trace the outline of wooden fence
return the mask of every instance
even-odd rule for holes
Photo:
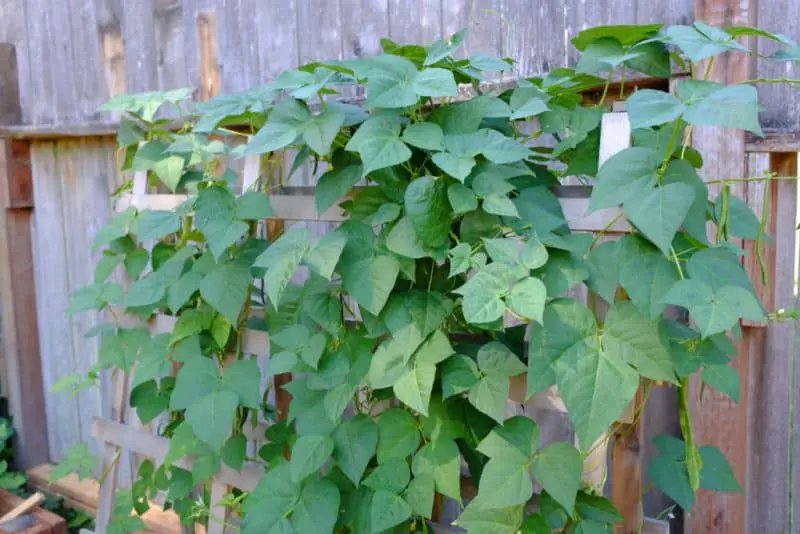
[[[109,415],[110,386],[71,398],[47,396],[43,392],[65,373],[86,371],[97,359],[97,341],[82,336],[93,319],[68,320],[64,315],[68,293],[90,281],[95,259],[88,251],[94,234],[112,214],[108,196],[119,184],[113,117],[96,111],[99,105],[118,92],[192,87],[198,99],[259,84],[307,59],[363,55],[375,52],[381,35],[401,41],[428,41],[463,27],[470,27],[469,49],[519,58],[521,73],[532,74],[574,61],[567,38],[589,24],[661,22],[688,23],[693,17],[716,25],[753,24],[797,37],[793,23],[800,15],[800,0],[660,0],[649,2],[630,0],[335,0],[315,2],[300,0],[5,0],[0,3],[0,122],[13,126],[0,127],[0,289],[3,302],[4,390],[9,396],[20,443],[19,458],[26,465],[59,460],[70,445],[91,439],[91,418]],[[738,405],[709,392],[694,405],[699,442],[717,445],[732,459],[747,496],[703,493],[686,528],[698,532],[789,532],[800,525],[800,510],[790,496],[800,494],[800,475],[793,459],[800,451],[792,434],[798,412],[793,325],[746,326],[736,365],[742,374],[742,398]],[[794,174],[800,142],[800,93],[795,86],[760,86],[764,125],[771,129],[764,140],[701,128],[694,139],[706,157],[704,175],[712,178],[744,176],[772,169],[782,175]],[[794,307],[794,223],[797,191],[793,182],[778,182],[769,194],[770,226],[774,231],[770,253],[771,285],[763,294],[774,307]],[[731,82],[757,77],[797,77],[798,67],[732,57],[717,62],[711,72],[716,80]],[[670,391],[657,391],[647,415],[659,432],[676,432]],[[761,184],[742,184],[733,190],[760,212],[765,192]],[[656,514],[667,502],[661,495],[646,496],[646,513]],[[309,186],[313,178],[307,173],[296,185]],[[697,384],[691,398],[700,399]]]

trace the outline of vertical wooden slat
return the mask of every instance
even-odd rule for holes
[[[214,12],[203,12],[197,14],[197,32],[199,48],[200,66],[200,75],[199,96],[200,100],[207,100],[219,94],[222,86],[220,68],[216,16]]]
[[[567,2],[546,0],[504,0],[502,15],[504,26],[504,55],[518,60],[516,73],[521,76],[530,76],[547,72],[555,68],[567,65],[568,58],[567,29]],[[543,30],[542,21],[546,21],[547,31]]]
[[[106,83],[106,96],[110,97],[126,92],[126,74],[125,50],[121,27],[122,7],[119,0],[95,0],[95,6],[99,36],[104,78]],[[110,114],[113,119],[118,119],[120,114],[116,112]]]
[[[800,131],[800,96],[796,85],[779,83],[759,84],[759,94],[762,105],[766,108],[760,116],[764,126],[787,131]],[[757,12],[758,26],[772,32],[785,34],[797,41],[800,36],[797,29],[796,21],[800,19],[800,4],[795,0],[761,0],[753,3]],[[758,58],[754,77],[800,79],[800,65],[796,62],[775,61]],[[758,52],[765,55],[770,54],[783,46],[769,40],[762,39],[758,41]]]
[[[694,376],[690,382],[689,399],[696,439],[698,445],[716,445],[731,462],[736,478],[744,485],[747,481],[748,435],[749,377],[750,359],[758,355],[751,354],[750,331],[746,328],[738,348],[739,355],[733,363],[741,378],[741,397],[738,404],[719,392],[706,389],[700,399],[701,381],[699,376]],[[704,156],[702,175],[706,180],[745,176],[744,131],[699,126],[693,130],[692,143]],[[746,501],[743,495],[700,490],[693,512],[686,521],[686,528],[694,534],[723,532],[737,534],[745,532],[745,513]],[[695,0],[695,18],[719,26],[753,24],[755,15],[750,1],[724,0]],[[721,83],[734,83],[748,79],[752,71],[752,61],[738,52],[717,57],[710,72],[710,79]],[[732,185],[732,193],[744,198],[743,182]],[[715,198],[721,188],[716,184],[709,184],[710,198]],[[697,71],[705,73],[705,63]]]
[[[155,0],[138,0],[134,2],[122,1],[123,11],[122,30],[125,47],[126,65],[127,71],[126,84],[129,92],[153,91],[158,88],[155,10]]]
[[[279,25],[284,15],[280,9],[274,12],[273,23],[266,27],[259,27],[257,23],[257,13],[265,8],[260,0],[217,0],[219,47],[223,78],[223,93],[246,91],[261,80],[259,54],[259,33],[272,31],[272,25]],[[317,32],[317,28],[307,28],[309,34]]]
[[[794,438],[791,421],[791,408],[794,397],[793,366],[796,357],[794,348],[796,333],[795,322],[771,322],[765,332],[763,328],[746,328],[747,334],[751,339],[752,359],[750,369],[750,446],[751,450],[746,484],[748,532],[791,532],[792,457],[791,442]],[[772,240],[764,252],[768,262],[769,286],[765,288],[765,301],[768,311],[794,307],[797,200],[797,185],[795,181],[779,180],[771,183],[768,231]],[[797,175],[797,154],[772,154],[767,156],[769,169],[783,176]],[[763,165],[764,154],[750,154],[749,165]],[[750,181],[748,189],[759,184]],[[753,187],[763,194],[763,187]]]
[[[275,79],[283,72],[298,66],[298,31],[297,4],[296,0],[262,0],[261,7],[255,14],[259,27],[269,26],[271,31],[258,33],[258,38],[260,70],[260,83],[264,83]]]
[[[30,147],[26,141],[0,141],[0,237],[0,297],[2,301],[2,321],[5,379],[16,435],[16,458],[22,468],[49,460],[49,450],[38,329],[31,228],[32,206],[32,178],[30,166]],[[12,192],[26,192],[27,200],[18,197],[12,205]]]
[[[342,52],[345,59],[368,56],[381,53],[380,39],[389,36],[389,0],[341,0],[342,17]]]
[[[615,432],[612,454],[612,501],[623,517],[623,523],[615,525],[615,534],[639,534],[644,520],[644,513],[642,499],[643,478],[642,471],[644,436],[645,424],[643,411],[645,400],[645,389],[640,386],[633,403],[634,420],[629,423],[620,423]]]
[[[442,13],[442,0],[389,0],[389,38],[400,44],[415,44],[427,46],[441,37],[443,32]]]
[[[157,0],[155,12],[158,86],[162,91],[187,87],[192,83],[189,78],[184,33],[194,31],[194,27],[184,27],[183,4],[181,0]]]

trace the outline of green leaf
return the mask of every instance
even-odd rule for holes
[[[490,459],[485,466],[481,475],[478,492],[477,500],[482,508],[506,508],[525,503],[533,496],[533,485],[527,464],[518,462],[513,458],[498,457]]]
[[[582,449],[588,449],[601,434],[619,417],[635,394],[639,383],[639,375],[615,353],[602,350],[597,335],[597,327],[593,314],[585,305],[570,299],[556,299],[546,306],[542,326],[534,324],[531,340],[528,362],[528,395],[535,393],[556,384],[575,425]]]
[[[137,248],[125,255],[124,264],[126,271],[131,278],[136,278],[145,270],[150,258],[149,253],[143,248]]]
[[[678,183],[683,183],[692,187],[695,191],[694,200],[683,223],[684,229],[693,237],[703,243],[707,243],[707,229],[706,224],[708,208],[708,188],[698,175],[692,164],[685,160],[671,160],[664,174],[663,179],[663,184]],[[733,226],[738,228],[738,215],[732,215],[729,220]]]
[[[691,186],[681,183],[673,183],[659,187],[653,188],[643,195],[632,198],[625,202],[624,211],[629,220],[651,241],[666,255],[669,255],[673,238],[686,218],[694,200],[695,191]]]
[[[237,324],[248,294],[248,290],[252,281],[249,268],[242,264],[230,262],[218,265],[199,283],[199,290],[203,298],[232,324]]]
[[[504,195],[494,195],[483,198],[482,209],[491,214],[506,217],[518,217],[519,215],[516,207],[512,200]]]
[[[400,256],[413,259],[422,258],[428,255],[424,245],[417,234],[412,221],[410,217],[404,216],[393,226],[386,239],[386,246],[388,250]]]
[[[594,211],[613,207],[623,203],[629,199],[639,198],[657,182],[657,170],[664,156],[652,148],[642,147],[631,147],[623,150],[610,157],[599,169],[590,199],[590,211]]]
[[[241,470],[246,457],[247,439],[243,434],[237,433],[231,436],[225,443],[221,452],[221,460],[228,466],[237,471]]]
[[[547,294],[547,289],[543,282],[539,279],[530,277],[522,280],[515,284],[506,300],[507,307],[517,315],[523,318],[534,320],[541,323]]]
[[[308,145],[316,154],[323,155],[329,154],[332,142],[344,124],[346,115],[344,111],[335,107],[328,107],[321,111],[318,115],[314,116],[303,125],[303,138]]]
[[[512,93],[510,100],[510,106],[512,113],[510,117],[511,120],[523,119],[542,114],[550,109],[547,104],[549,96],[538,88],[533,86],[528,87],[517,87]]]
[[[736,41],[731,35],[719,29],[708,26],[698,21],[694,26],[674,25],[668,27],[666,31],[666,37],[679,48],[692,62],[697,63],[716,55],[733,50],[747,51],[747,49]]]
[[[115,334],[104,334],[100,348],[99,359],[104,368],[116,367],[128,372],[137,363],[142,360],[154,347],[149,333],[144,328],[138,327],[133,329],[121,329]]]
[[[377,466],[364,481],[364,485],[376,491],[384,490],[396,494],[402,493],[405,489],[409,482],[410,478],[409,466],[405,459],[397,458],[393,458]]]
[[[238,398],[235,393],[228,391],[218,391],[210,394],[193,403],[186,411],[186,418],[197,437],[217,451],[221,449],[231,431],[234,422],[235,412],[238,405]]]
[[[451,97],[458,96],[458,89],[455,80],[451,71],[440,68],[428,68],[417,72],[412,83],[412,89],[417,95],[427,97]]]
[[[484,324],[493,322],[501,318],[505,312],[505,305],[500,296],[507,291],[508,285],[507,281],[490,271],[484,269],[475,274],[470,280],[454,292],[463,296],[462,311],[467,322],[477,324]]]
[[[474,361],[466,356],[460,354],[456,354],[445,360],[441,367],[442,381],[442,394],[445,399],[468,391],[478,382],[480,375],[477,366]]]
[[[613,38],[619,42],[622,46],[628,47],[655,35],[663,26],[663,24],[644,24],[640,25],[604,25],[591,27],[580,32],[570,40],[577,50],[584,50],[591,44],[601,38]]]
[[[704,338],[717,333],[723,332],[734,326],[740,318],[755,320],[763,320],[764,314],[756,297],[750,292],[738,286],[726,286],[715,290],[707,284],[697,279],[688,279],[677,282],[666,294],[662,299],[662,303],[682,306],[688,309],[692,318],[697,324]]]
[[[533,514],[526,517],[522,525],[522,534],[551,534],[552,530],[551,526],[543,516],[539,514]]]
[[[338,488],[330,481],[326,479],[311,479],[305,484],[292,514],[291,519],[295,533],[313,532],[326,533],[333,533],[339,513],[341,498]]]
[[[249,191],[236,198],[235,215],[237,218],[245,220],[259,220],[271,217],[275,215],[270,202],[270,197],[265,193],[257,191]]]
[[[170,410],[174,411],[186,409],[196,401],[209,395],[217,389],[220,381],[220,375],[216,365],[210,358],[203,357],[200,354],[186,361],[177,374],[175,387],[170,400]]]
[[[427,416],[434,380],[436,373],[436,365],[434,364],[417,361],[403,375],[398,378],[393,387],[393,391],[399,400],[411,408]]]
[[[367,86],[367,102],[371,107],[380,108],[399,108],[411,106],[417,103],[418,97],[412,86],[417,75],[417,68],[410,60],[396,55],[381,55],[369,59],[369,74]]]
[[[662,301],[663,297],[679,278],[675,265],[642,239],[634,236],[627,236],[620,243],[620,254],[623,262],[619,268],[620,285],[627,291],[631,300],[640,312],[651,320],[660,316],[666,306]]]
[[[597,73],[607,71],[612,71],[627,62],[636,59],[641,53],[632,48],[625,49],[617,39],[610,37],[603,37],[593,41],[583,50],[580,58],[576,66],[577,73]]]
[[[430,519],[432,515],[434,501],[435,487],[434,479],[430,475],[422,474],[413,478],[409,484],[404,496],[405,500],[410,506],[414,514]]]
[[[321,468],[332,454],[334,449],[334,442],[332,438],[326,435],[303,435],[298,438],[292,449],[290,465],[290,472],[293,481],[299,483],[307,477]]]
[[[311,269],[314,272],[327,280],[331,279],[336,266],[347,242],[347,235],[336,231],[325,234],[305,255],[304,261]]]
[[[354,164],[341,167],[335,167],[324,174],[320,177],[315,190],[315,195],[316,209],[318,214],[323,214],[341,199],[361,179],[363,168],[361,164]]]
[[[410,159],[412,154],[410,150],[400,139],[401,124],[398,120],[390,116],[376,116],[370,118],[361,125],[346,146],[347,150],[357,152],[361,157],[363,164],[362,174],[366,175],[375,170],[401,164]]]
[[[458,518],[455,524],[465,529],[469,532],[492,534],[517,534],[522,523],[524,506],[520,505],[506,508],[484,508],[478,500],[473,500]]]
[[[277,309],[283,294],[292,276],[309,248],[309,234],[307,229],[293,229],[284,234],[261,254],[255,260],[253,267],[262,267],[266,269],[264,279],[268,296],[273,305]]]
[[[337,428],[333,436],[335,447],[333,457],[342,471],[357,487],[366,468],[376,451],[379,437],[379,427],[371,418],[365,415],[357,415],[345,421]]]
[[[498,374],[507,377],[515,376],[525,372],[525,367],[514,352],[513,352],[500,342],[492,341],[482,346],[479,350],[477,356],[477,363],[483,373]]]
[[[557,297],[575,286],[589,277],[589,272],[584,261],[577,256],[565,251],[557,250],[551,250],[549,254],[549,260],[543,267],[533,272],[546,285],[548,297]]]
[[[742,493],[742,489],[726,457],[717,447],[706,445],[699,449],[702,462],[700,484],[702,488],[712,491],[738,493]]]
[[[401,523],[411,517],[412,509],[406,501],[398,495],[384,490],[376,492],[373,497],[370,510],[371,523],[373,532],[382,532],[391,528]]]
[[[390,408],[380,414],[378,421],[379,438],[377,450],[378,463],[384,463],[392,458],[404,458],[414,453],[420,444],[421,436],[415,419],[409,412],[399,408]]]
[[[421,241],[430,248],[437,248],[443,246],[449,242],[449,235],[452,216],[447,198],[447,185],[445,181],[428,176],[423,176],[412,181],[405,193],[405,205],[406,213],[410,218]]]
[[[249,495],[244,502],[243,509],[245,516],[242,533],[249,534],[257,534],[265,531],[275,523],[290,514],[295,507],[301,494],[301,486],[292,481],[289,464],[281,464],[267,471],[261,478],[257,486]]]
[[[758,135],[763,135],[758,116],[760,109],[756,87],[748,85],[724,85],[706,81],[704,84],[713,84],[703,88],[704,92],[714,88],[697,101],[687,101],[688,108],[682,116],[687,123],[697,125],[705,125],[748,130]],[[701,84],[701,81],[691,81],[692,84]],[[681,85],[688,83],[690,81],[683,81]]]
[[[730,195],[729,202],[727,220],[727,228],[730,235],[749,240],[757,240],[760,230],[760,222],[748,204],[735,195]],[[721,218],[722,208],[721,192],[714,204],[714,217],[715,221],[719,222]]]
[[[472,170],[476,163],[475,158],[468,156],[460,156],[447,152],[437,152],[432,157],[432,161],[443,171],[449,175],[457,179],[463,183]]]
[[[523,416],[513,416],[500,425],[496,426],[478,445],[477,450],[490,458],[505,458],[522,463],[526,463],[533,459],[539,446],[540,432],[536,423],[530,418]]]
[[[222,379],[221,388],[234,393],[238,396],[239,404],[246,407],[257,410],[261,405],[261,392],[260,388],[261,374],[256,359],[240,359],[226,367]]]
[[[416,453],[412,462],[412,471],[415,476],[428,475],[434,479],[436,491],[461,503],[460,480],[460,455],[458,447],[452,439],[440,439],[427,444]]]
[[[169,392],[159,388],[158,383],[154,380],[149,380],[139,384],[132,389],[130,395],[130,405],[136,408],[139,419],[145,424],[151,421],[156,417],[169,408]]]
[[[627,106],[631,128],[638,129],[670,123],[678,119],[685,110],[685,106],[673,95],[667,92],[648,89],[642,89],[635,92],[627,101]]]
[[[695,498],[695,493],[690,485],[688,472],[684,458],[674,458],[664,453],[662,448],[662,453],[650,460],[648,467],[648,473],[655,487],[656,487],[677,503],[687,514],[692,510]],[[677,440],[682,448],[683,442]]]
[[[461,45],[464,41],[467,35],[466,29],[462,29],[451,36],[447,38],[440,39],[434,42],[427,50],[427,55],[423,64],[426,66],[432,65],[452,55]]]
[[[509,378],[501,374],[490,373],[480,378],[477,383],[470,388],[468,395],[469,402],[478,410],[487,415],[499,423],[502,423],[505,417],[510,387]]]
[[[344,289],[355,299],[358,304],[374,315],[378,315],[383,308],[393,288],[400,270],[400,265],[396,258],[386,255],[377,255],[342,267],[343,283]]]
[[[736,369],[729,365],[707,365],[704,369],[702,375],[703,382],[711,386],[715,389],[731,398],[734,401],[738,403],[740,399],[740,380],[739,375]]]
[[[180,228],[181,223],[180,218],[175,212],[169,211],[161,211],[145,210],[140,212],[137,217],[138,229],[138,238],[143,241],[153,240],[157,240],[169,234],[177,232]]]
[[[444,150],[444,134],[440,126],[436,124],[428,122],[421,122],[419,123],[413,123],[406,127],[402,134],[401,138],[405,143],[424,150],[437,151]]]
[[[603,341],[605,349],[610,352],[614,353],[638,369],[641,375],[654,380],[671,382],[676,383],[676,376],[670,353],[659,334],[659,321],[653,321],[641,315],[631,301],[622,301],[616,303],[607,315],[603,329]]]
[[[533,234],[529,235],[521,252],[520,253],[520,262],[528,269],[536,269],[541,267],[546,264],[549,256],[547,250],[536,235],[534,232]]]
[[[582,464],[581,455],[572,445],[562,442],[555,442],[546,446],[537,454],[533,469],[536,478],[549,495],[568,511],[573,511],[576,495],[581,484]]]

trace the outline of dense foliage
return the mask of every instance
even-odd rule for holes
[[[655,441],[661,453],[648,468],[654,483],[688,512],[698,489],[741,491],[721,451],[694,441],[686,392],[688,376],[701,372],[703,382],[737,400],[740,383],[731,362],[740,319],[760,320],[768,317],[741,262],[740,239],[762,241],[765,227],[725,181],[713,200],[698,173],[703,157],[688,145],[693,127],[709,125],[759,132],[757,90],[750,84],[724,85],[703,79],[715,55],[747,50],[735,37],[755,35],[781,44],[776,60],[797,60],[799,47],[784,37],[749,28],[717,29],[699,22],[691,26],[615,26],[587,29],[572,41],[582,54],[575,68],[563,68],[495,90],[479,83],[491,72],[513,70],[512,59],[457,55],[464,33],[426,47],[384,41],[382,56],[307,64],[253,90],[192,105],[185,91],[118,96],[106,108],[124,112],[118,135],[127,171],[148,171],[153,187],[189,195],[175,210],[122,210],[97,236],[96,247],[103,250],[93,284],[73,294],[72,311],[110,309],[146,319],[157,313],[178,317],[172,332],[153,336],[144,328],[103,324],[92,333],[101,336],[99,363],[88,378],[67,377],[61,387],[79,390],[93,384],[103,369],[134,373],[130,402],[143,422],[158,421],[158,432],[171,440],[163,465],[145,464],[134,487],[121,496],[116,532],[129,532],[142,526],[129,508],[142,512],[157,489],[186,520],[206,517],[210,503],[191,494],[224,464],[238,470],[246,461],[264,464],[266,472],[254,492],[234,491],[225,504],[243,516],[243,533],[360,533],[426,531],[438,495],[466,505],[456,523],[470,533],[604,532],[621,517],[599,490],[582,481],[582,460],[603,440],[642,386],[672,385],[681,389],[682,439],[662,435]],[[311,168],[320,175],[314,194],[319,214],[341,202],[348,220],[318,240],[301,224],[269,238],[261,221],[274,215],[270,199],[291,176]],[[609,108],[609,86],[613,73],[667,78],[677,68],[693,73],[674,92],[640,89],[627,101],[634,143],[598,167],[601,117]],[[511,377],[523,376],[529,396],[556,386],[575,428],[576,442],[541,443],[538,424],[523,415],[507,418]],[[571,231],[554,188],[567,176],[592,184],[589,212],[617,207],[634,232],[611,240]],[[289,418],[277,423],[268,384],[272,374],[293,372]],[[246,329],[268,331],[271,355],[267,371],[242,347]],[[260,154],[262,179],[243,195],[236,189],[241,157]],[[590,302],[606,301],[610,308],[604,318],[566,292],[580,283],[591,289]],[[247,429],[261,420],[272,421],[260,450],[248,450]],[[462,502],[461,472],[477,483],[477,498]],[[669,305],[689,311],[690,322],[664,317]],[[179,114],[185,125],[176,131],[158,110]],[[186,455],[196,458],[191,473],[172,464]],[[67,462],[90,471],[92,463],[78,453]],[[473,85],[474,97],[459,97],[459,84]],[[603,97],[589,104],[582,94],[591,88]],[[292,154],[291,173],[280,171],[285,153]],[[537,483],[536,513],[526,507]],[[364,87],[366,99],[341,99]],[[132,281],[126,291],[118,278],[123,270]],[[303,284],[292,283],[298,272],[309,273]]]

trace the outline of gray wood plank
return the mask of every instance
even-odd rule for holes
[[[389,37],[400,44],[416,44],[426,46],[430,44],[441,37],[443,33],[442,5],[446,0],[390,0],[389,7]]]
[[[460,56],[467,57],[476,54],[496,56],[502,55],[505,39],[505,29],[508,25],[502,14],[503,0],[452,0],[442,2],[443,22],[443,31],[445,36],[449,36],[462,29],[467,29],[467,37],[460,51]]]
[[[47,7],[48,0],[27,0],[25,12],[26,26],[25,40],[28,44],[29,54],[30,75],[28,119],[35,124],[50,124],[56,122],[56,102],[55,95],[56,89],[55,74],[50,67],[54,60],[54,44],[50,39],[54,24],[52,19],[54,15]]]
[[[93,282],[94,267],[101,257],[100,253],[91,253],[95,235],[110,219],[105,159],[106,145],[99,140],[82,140],[78,141],[64,141],[57,144],[58,171],[64,221],[64,240],[66,252],[66,269],[68,274],[69,292],[74,291]],[[86,338],[85,334],[102,320],[99,314],[90,312],[74,315],[70,321],[72,336],[72,350],[75,357],[73,371],[84,377],[98,359],[100,339],[96,337]],[[91,388],[77,395],[81,441],[89,443],[90,449],[100,452],[100,446],[91,439],[90,427],[93,417],[101,414],[101,392],[99,388]]]
[[[95,0],[72,0],[58,3],[69,7],[64,18],[59,17],[58,32],[68,32],[67,50],[69,62],[59,68],[66,68],[66,78],[57,78],[60,92],[71,88],[58,103],[68,106],[62,117],[70,122],[99,120],[105,115],[97,109],[108,99],[108,90],[104,81],[101,44],[96,31],[98,27]],[[93,29],[87,32],[87,28]]]
[[[26,37],[26,4],[24,0],[6,0],[0,3],[0,43],[8,43],[14,46],[16,58],[16,75],[18,82],[19,109],[21,114],[20,122],[27,119],[29,113],[30,83],[30,70],[28,52],[28,45]]]
[[[380,39],[389,37],[389,0],[341,0],[341,8],[343,16],[342,27],[343,57],[348,59],[379,54],[381,52]]]
[[[222,93],[238,92],[246,90],[257,84],[260,79],[259,43],[258,38],[259,33],[272,31],[272,25],[259,27],[256,22],[256,13],[265,7],[257,0],[217,0],[217,22],[222,80]]]
[[[64,203],[61,195],[59,169],[55,143],[45,142],[32,145],[32,163],[35,205],[33,226],[35,231],[33,248],[36,277],[36,295],[42,369],[46,391],[63,376],[75,371],[75,355],[72,349],[72,331],[69,320],[65,315],[68,303],[69,278],[67,268],[67,253],[64,233],[66,224],[62,208]],[[81,441],[79,407],[77,399],[64,393],[47,395],[45,400],[48,423],[48,439],[53,463],[60,461],[69,447]]]
[[[125,53],[122,30],[122,23],[123,13],[121,0],[95,0],[95,12],[97,28],[99,33],[102,72],[105,82],[104,96],[109,97],[126,92],[127,88]],[[119,113],[105,112],[107,113],[99,113],[101,121],[119,119]]]
[[[129,92],[138,92],[158,89],[158,74],[156,62],[157,54],[156,43],[155,0],[138,0],[134,2],[123,1],[123,15],[122,24],[127,72],[127,88]]]
[[[298,48],[298,35],[297,0],[264,0],[261,7],[256,14],[259,27],[271,27],[270,31],[259,32],[258,41],[260,52],[259,56],[261,75],[260,82],[264,83],[274,79],[283,72],[297,66],[299,61]]]
[[[158,86],[160,90],[168,90],[186,87],[193,87],[188,75],[185,32],[196,32],[196,26],[184,26],[184,19],[182,0],[157,0],[155,13],[156,33]]]
[[[795,131],[800,130],[800,93],[797,89],[797,85],[777,84],[759,84],[759,97],[762,105],[766,108],[760,115],[763,127]],[[772,32],[785,34],[796,40],[800,40],[800,31],[798,31],[796,22],[800,17],[800,4],[795,0],[771,0],[756,3],[758,26]],[[800,64],[793,62],[777,62],[759,58],[756,62],[756,76],[766,78],[800,78]],[[777,49],[779,45],[764,39],[758,41],[759,53],[769,55]]]
[[[342,7],[339,2],[314,3],[301,1],[297,3],[298,52],[300,64],[316,60],[339,59],[344,58],[343,45],[343,16]]]
[[[520,75],[527,76],[544,73],[567,64],[567,45],[565,34],[567,27],[567,6],[565,2],[548,0],[504,0],[502,12],[503,20],[507,23],[504,55],[518,61],[516,72]]]

